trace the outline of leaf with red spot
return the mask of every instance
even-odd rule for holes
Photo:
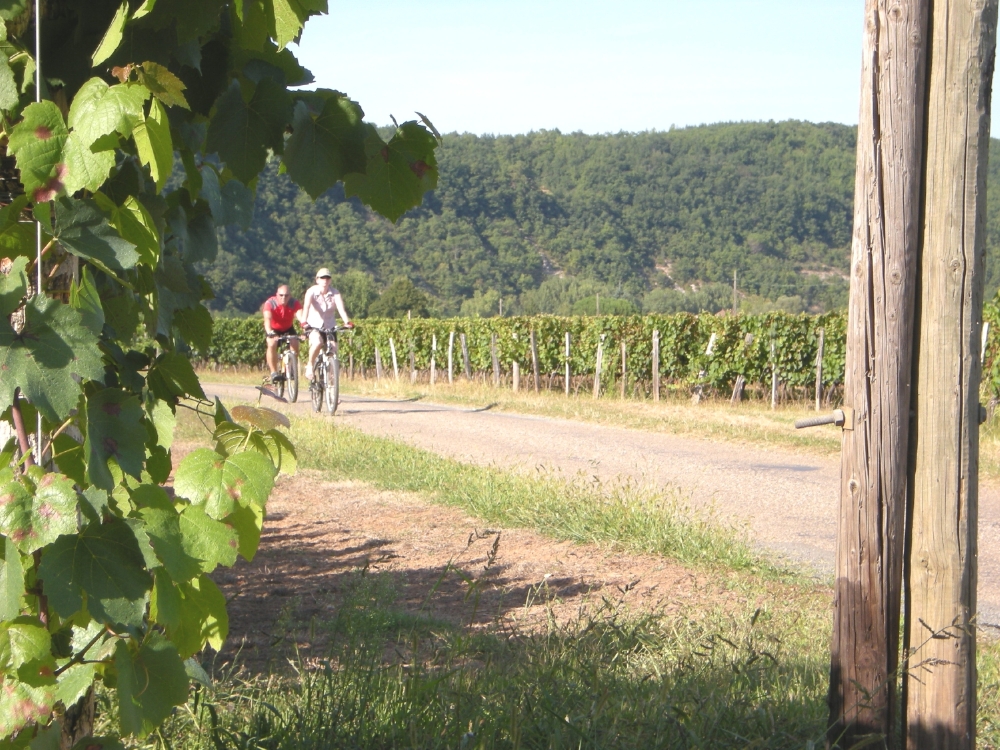
[[[62,188],[62,180],[66,172],[64,149],[69,134],[59,108],[51,100],[30,104],[24,111],[22,121],[13,128],[9,139],[8,150],[15,155],[17,164],[25,191],[34,202],[42,202],[53,199]]]
[[[423,126],[414,121],[401,124],[389,143],[385,144],[374,128],[370,126],[366,146],[368,157],[365,174],[348,174],[345,179],[345,191],[348,196],[356,196],[373,209],[394,222],[408,210],[421,204],[424,193],[436,187],[438,173],[434,153],[439,141]]]
[[[203,572],[210,573],[219,565],[230,567],[235,563],[239,549],[238,535],[231,526],[208,516],[200,506],[189,506],[180,514],[179,523],[182,549],[186,555],[198,561]]]
[[[146,429],[142,422],[144,413],[137,396],[116,388],[108,388],[86,396],[86,417],[87,431],[83,450],[87,458],[90,483],[109,491],[114,490],[115,482],[107,464],[110,459],[114,459],[123,472],[137,478],[141,477],[145,455]]]
[[[0,737],[8,737],[18,732],[25,727],[34,724],[44,724],[51,714],[55,700],[56,684],[36,686],[0,675]]]
[[[189,499],[194,505],[203,507],[206,513],[213,518],[221,520],[233,512],[238,504],[244,506],[251,503],[263,508],[273,486],[276,470],[270,459],[257,452],[242,452],[227,457],[211,449],[199,449],[188,455],[178,466],[174,486],[177,495]]]
[[[77,494],[72,480],[55,472],[45,473],[38,467],[32,467],[26,477],[16,476],[10,468],[0,469],[0,533],[7,537],[24,553],[30,553],[55,541],[61,535],[77,532]]]

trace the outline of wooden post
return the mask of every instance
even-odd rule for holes
[[[415,384],[417,375],[415,365],[415,351],[411,348],[409,352],[410,376],[410,380],[411,384]]]
[[[600,392],[601,380],[603,361],[603,345],[605,334],[601,334],[596,354],[595,371],[593,389],[593,398],[598,399]]]
[[[821,328],[819,331],[817,355],[816,360],[815,400],[815,410],[820,412],[823,387],[822,383],[825,329]]]
[[[435,385],[436,381],[436,359],[437,343],[436,334],[432,334],[432,349],[430,361],[430,385]]]
[[[540,382],[539,361],[537,345],[536,333],[533,328],[530,333],[530,345],[531,351],[534,386],[535,393],[539,393],[540,389]]]
[[[380,351],[376,345],[375,350],[376,378],[378,382],[383,378],[383,366]]]
[[[778,376],[775,359],[775,355],[776,347],[774,339],[772,339],[770,345],[771,385],[771,408],[772,410],[776,409],[778,385]]]
[[[349,352],[349,379],[353,381],[354,379],[354,359],[353,352]]]
[[[930,0],[866,0],[862,65],[862,87],[856,154],[857,159],[843,407],[849,419],[842,433],[840,500],[835,569],[834,613],[829,696],[830,715],[828,739],[836,747],[847,748],[875,735],[893,748],[897,709],[895,686],[897,667],[904,507],[906,484],[914,297],[918,251],[928,13]]]
[[[621,383],[620,394],[622,399],[625,399],[626,395],[627,361],[626,348],[626,344],[623,340],[621,343]]]
[[[652,344],[652,390],[653,400],[657,402],[660,400],[660,343],[659,332],[658,329],[653,331]]]
[[[453,357],[454,349],[455,331],[453,330],[449,334],[448,357],[448,381],[449,385],[453,384],[453,374],[454,370],[453,365]]]
[[[736,405],[740,403],[742,399],[742,395],[745,387],[745,375],[739,374],[736,379],[731,396],[731,405]]]
[[[910,461],[911,483],[905,651],[908,660],[904,690],[906,746],[911,750],[972,750],[976,744],[977,679],[976,660],[978,478],[980,357],[986,227],[986,187],[990,124],[990,105],[997,25],[997,0],[933,0],[927,90],[925,171],[919,293],[916,302],[915,367]]]
[[[472,378],[471,366],[466,334],[462,333],[460,336],[460,342],[462,351],[465,377],[471,382]]]
[[[390,337],[389,339],[392,363],[393,367],[394,374],[394,378],[398,383],[399,377],[397,355],[396,349],[394,344],[394,340]]]
[[[570,394],[571,366],[571,334],[567,331],[565,334],[565,394],[568,398]]]
[[[515,394],[519,391],[520,379],[520,367],[518,362],[514,361],[512,363],[512,389]]]
[[[491,355],[493,375],[493,386],[498,387],[500,383],[500,370],[497,347],[497,337],[494,332],[491,336]]]

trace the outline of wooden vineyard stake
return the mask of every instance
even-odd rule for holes
[[[540,382],[539,361],[536,334],[535,330],[533,328],[530,333],[530,343],[535,394],[540,392]]]
[[[520,367],[518,362],[514,361],[512,364],[512,389],[515,394],[519,391],[520,381]]]
[[[565,394],[568,398],[570,394],[571,368],[571,336],[570,332],[565,332],[565,376],[564,380],[565,384]]]
[[[436,379],[436,361],[437,341],[436,334],[432,334],[432,343],[430,363],[430,385],[435,385]]]
[[[623,340],[621,343],[621,383],[620,394],[622,399],[625,399],[626,395],[627,361],[626,348],[626,344]]]
[[[819,331],[817,355],[816,360],[815,400],[815,410],[820,412],[823,388],[822,382],[823,368],[824,344],[825,329],[821,328]]]
[[[497,337],[494,332],[491,336],[491,355],[493,375],[493,386],[498,387],[500,383],[500,369],[497,348]]]
[[[745,386],[745,378],[743,374],[737,376],[731,395],[731,405],[736,405],[741,402],[743,393]]]
[[[856,177],[844,389],[845,420],[842,436],[840,499],[835,567],[834,620],[831,654],[829,744],[846,749],[877,736],[893,748],[897,711],[896,690],[903,541],[903,515],[906,495],[913,319],[920,218],[926,54],[929,0],[866,0],[862,64],[862,88],[856,154]]]
[[[778,388],[778,374],[775,359],[775,342],[772,338],[770,345],[771,388],[771,408],[772,410],[776,409]]]
[[[415,351],[411,348],[409,352],[410,376],[410,381],[413,385],[416,381],[417,376],[415,364]]]
[[[389,339],[392,363],[393,367],[394,375],[394,379],[398,382],[399,378],[399,374],[397,356],[396,348],[394,344],[394,340],[390,337]]]
[[[354,379],[354,359],[353,352],[349,352],[349,379],[353,381]]]
[[[595,399],[599,398],[601,384],[601,380],[603,361],[603,347],[605,336],[605,334],[602,334],[598,343],[595,365],[595,372],[593,390],[593,398]]]
[[[652,337],[652,397],[655,402],[660,401],[660,336],[658,330],[654,330]]]
[[[924,181],[916,322],[910,461],[910,503],[904,653],[907,659],[904,688],[906,747],[912,750],[972,750],[976,744],[977,680],[976,659],[978,479],[978,435],[982,408],[979,403],[981,330],[986,230],[986,187],[990,124],[990,106],[997,26],[997,0],[935,0],[932,5],[927,92]]]
[[[464,371],[466,379],[470,381],[472,380],[472,375],[471,366],[466,334],[464,333],[459,335],[463,358]]]
[[[379,348],[376,345],[375,350],[376,378],[378,382],[383,378],[383,367],[382,360]]]
[[[449,385],[453,384],[454,364],[453,356],[454,350],[455,331],[451,331],[449,335],[448,354],[448,381]]]

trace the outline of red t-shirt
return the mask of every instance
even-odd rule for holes
[[[286,303],[282,303],[274,295],[262,305],[261,312],[270,311],[271,315],[271,326],[274,331],[284,332],[290,330],[293,326],[295,313],[301,309],[301,305],[296,299],[292,298]]]

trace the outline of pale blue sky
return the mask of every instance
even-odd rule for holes
[[[797,119],[849,123],[857,122],[863,0],[623,0],[596,2],[589,0],[385,0],[363,3],[332,0],[330,16],[310,19],[297,55],[316,76],[318,85],[339,89],[362,103],[370,122],[388,123],[390,113],[400,121],[413,118],[414,109],[426,113],[442,132],[515,133],[546,128],[593,133],[658,129],[721,121]]]

